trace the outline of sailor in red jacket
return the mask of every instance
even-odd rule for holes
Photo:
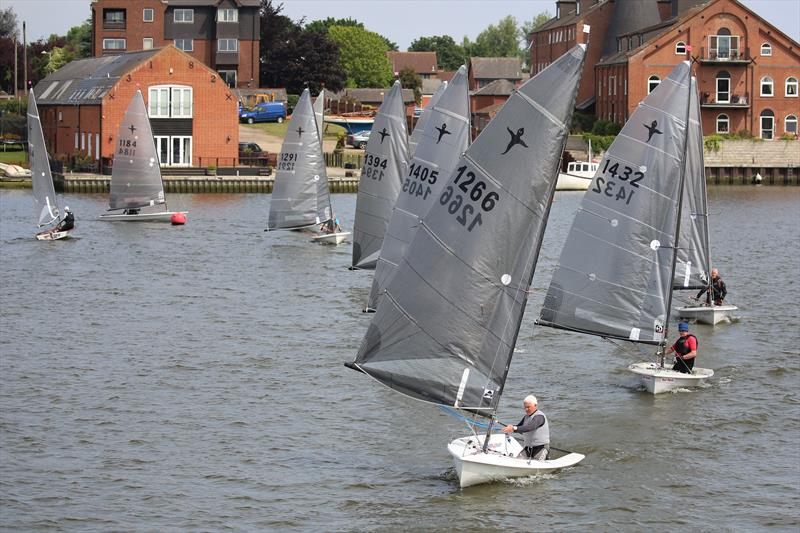
[[[676,361],[672,369],[674,371],[691,374],[697,353],[698,342],[695,336],[689,333],[689,325],[685,322],[678,323],[679,338],[667,351],[668,354],[674,352]]]

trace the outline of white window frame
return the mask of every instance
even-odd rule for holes
[[[95,137],[95,160],[99,160],[100,158],[100,134],[96,132]]]
[[[770,43],[765,42],[761,44],[760,51],[760,55],[763,56],[772,56],[772,47]]]
[[[194,23],[193,13],[194,9],[175,9],[173,13],[173,19],[174,23]],[[180,12],[180,17],[178,16]]]
[[[217,52],[230,52],[228,53],[238,52],[239,49],[238,44],[238,39],[232,38],[223,38],[217,40]],[[222,46],[223,43],[230,43],[230,42],[234,43],[234,49],[223,49]]]
[[[176,47],[181,50],[187,52],[193,52],[193,39],[189,38],[177,38],[173,40]],[[188,48],[179,46],[177,45],[180,40],[185,47],[186,42],[188,42]]]
[[[785,80],[785,96],[788,98],[798,98],[798,89],[800,88],[798,84],[798,78],[791,76]],[[790,88],[793,87],[793,94],[790,94]]]
[[[143,22],[148,22],[146,23],[154,22],[154,9],[152,8],[145,8],[143,9],[142,18]],[[146,17],[149,11],[150,18]]]
[[[715,103],[730,103],[731,91],[731,80],[730,76],[715,77],[715,90],[716,88],[715,97]],[[723,80],[727,82],[727,91],[720,91],[719,82]],[[719,95],[723,93],[727,93],[727,97],[723,99]]]
[[[148,87],[148,115],[152,118],[193,118],[193,91],[191,87],[179,85],[157,85]]]
[[[774,83],[773,79],[769,76],[763,76],[760,81],[760,96],[765,97],[774,97]],[[763,90],[768,86],[770,91],[767,93]]]
[[[647,94],[650,94],[661,82],[661,78],[656,75],[652,75],[648,77],[647,88]]]
[[[760,133],[759,138],[766,140],[774,140],[775,136],[775,119],[774,115],[764,115],[762,111],[762,113],[759,117],[759,125]],[[764,119],[768,119],[771,120],[771,128],[764,128]],[[764,137],[765,130],[770,132],[770,137]]]
[[[142,49],[144,50],[148,50],[153,48],[154,44],[154,39],[151,37],[144,37],[142,43]]]
[[[717,115],[715,125],[716,133],[723,134],[730,133],[730,119],[728,115],[724,113],[720,113],[722,114]],[[725,131],[721,130],[720,124],[725,123]]]
[[[234,8],[217,8],[217,22],[231,22],[233,23],[238,22],[238,10]]]
[[[79,133],[76,129],[74,136],[75,136],[74,142],[75,146],[75,150],[78,150],[79,148]]]
[[[785,133],[789,134],[798,135],[798,119],[797,115],[786,115],[784,123],[784,129]],[[794,124],[794,131],[791,131],[787,128],[790,122]]]
[[[684,41],[678,41],[675,46],[675,54],[678,55],[685,55],[686,53],[686,45]]]
[[[102,41],[103,50],[126,50],[127,48],[126,43],[126,39],[122,38],[107,38]],[[107,45],[113,42],[121,42],[123,47],[111,47]]]

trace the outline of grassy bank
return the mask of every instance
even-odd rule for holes
[[[266,134],[282,138],[285,136],[288,126],[288,120],[281,123],[268,122],[262,123],[256,123],[248,126],[248,127],[257,128]],[[341,133],[346,133],[346,131],[343,127],[331,124],[325,124],[324,137],[326,139],[337,139],[340,132]]]
[[[13,151],[0,151],[0,163],[13,164],[18,165],[27,166],[27,152],[20,150]]]

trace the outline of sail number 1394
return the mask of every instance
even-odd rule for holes
[[[500,199],[499,193],[492,191],[487,192],[487,183],[477,179],[473,171],[467,171],[467,165],[457,168],[458,173],[453,180],[453,184],[446,187],[439,198],[439,203],[447,208],[448,213],[455,216],[457,221],[469,231],[482,224],[482,212],[488,212],[494,209]]]

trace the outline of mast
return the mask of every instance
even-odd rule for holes
[[[669,280],[670,280],[664,325],[664,335],[659,346],[660,366],[664,367],[665,354],[673,294],[673,283],[680,235],[680,231],[681,213],[683,201],[683,190],[685,185],[686,165],[687,160],[686,153],[689,136],[688,132],[689,124],[690,106],[692,98],[692,90],[691,59],[689,60],[689,85],[687,93],[686,103],[685,122],[687,130],[683,142],[683,162],[680,173],[678,195],[678,202],[675,229],[675,241],[673,244],[672,257],[672,261]]]

